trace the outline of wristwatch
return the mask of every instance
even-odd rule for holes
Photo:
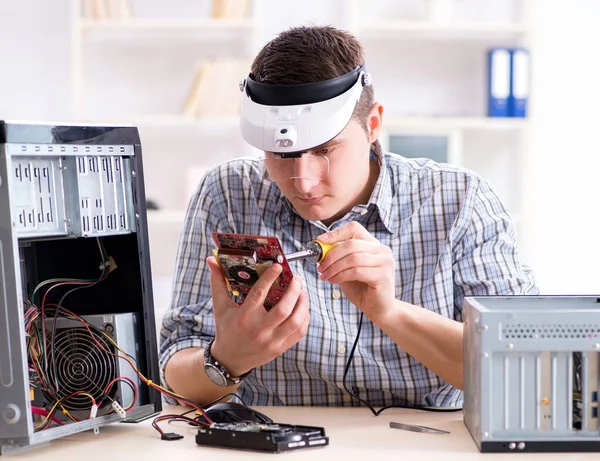
[[[232,377],[225,367],[215,360],[211,353],[211,348],[214,341],[213,339],[204,350],[204,368],[206,373],[212,382],[222,387],[229,387],[240,383],[252,370],[249,371],[238,377]]]

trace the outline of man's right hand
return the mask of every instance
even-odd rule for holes
[[[211,273],[210,281],[213,301],[213,309],[216,329],[215,340],[211,348],[212,355],[235,377],[271,361],[297,343],[306,335],[310,319],[308,296],[302,288],[300,276],[295,276],[281,300],[267,312],[263,305],[270,288],[282,271],[281,265],[275,264],[266,269],[248,294],[242,306],[237,305],[231,298],[222,272],[215,258],[210,256],[207,260]]]

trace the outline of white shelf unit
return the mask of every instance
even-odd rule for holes
[[[447,22],[436,22],[421,14],[390,14],[386,10],[413,7],[424,0],[310,0],[302,4],[293,2],[284,12],[276,0],[254,0],[251,18],[234,20],[185,17],[160,17],[94,21],[80,17],[80,0],[72,0],[72,112],[76,120],[130,123],[139,126],[143,144],[148,197],[157,201],[164,210],[152,213],[150,232],[154,240],[176,242],[191,188],[181,178],[195,166],[196,172],[233,157],[256,153],[240,139],[237,117],[199,119],[180,115],[180,106],[172,101],[181,99],[191,81],[191,72],[184,78],[176,78],[181,72],[181,66],[166,70],[167,64],[159,62],[166,56],[185,53],[178,49],[193,40],[199,50],[213,52],[224,46],[225,53],[254,55],[274,34],[291,26],[312,23],[328,23],[353,31],[364,44],[378,99],[384,103],[384,136],[400,133],[448,136],[449,160],[482,174],[496,185],[520,228],[527,226],[527,211],[518,190],[524,179],[520,166],[526,160],[529,123],[527,119],[489,118],[484,115],[484,93],[485,61],[482,52],[488,46],[511,44],[529,46],[531,32],[531,0],[506,0],[493,5],[512,2],[519,10],[520,20],[492,15],[482,20],[470,16]],[[115,74],[94,63],[110,57],[111,51],[115,56],[117,73],[133,74],[148,61],[157,64],[137,81],[110,85]],[[157,241],[154,257],[158,271],[169,272],[169,258],[174,258],[174,249]],[[88,102],[94,98],[100,101],[105,109],[114,101],[122,106],[117,112],[91,113]],[[481,0],[456,0],[464,9],[479,10]],[[316,19],[325,9],[338,15],[334,18]],[[187,0],[178,0],[168,6],[170,15],[176,15],[175,6]],[[109,87],[114,94],[98,95],[96,90]],[[460,83],[465,75],[474,79],[471,85]],[[158,80],[148,90],[147,77]],[[164,7],[158,0],[143,0]],[[404,64],[397,61],[407,57],[412,58]],[[108,78],[99,82],[98,74]],[[120,56],[127,52],[130,60]]]
[[[71,0],[71,113],[74,121],[97,123],[124,123],[139,126],[144,148],[145,163],[155,169],[168,156],[171,169],[175,163],[181,171],[192,162],[216,164],[221,160],[242,155],[252,155],[253,151],[245,146],[236,130],[239,123],[238,116],[196,118],[182,115],[183,104],[194,77],[194,64],[197,59],[234,57],[250,59],[256,50],[258,25],[254,17],[255,7],[253,0],[248,0],[250,16],[242,18],[210,18],[211,0],[175,0],[167,5],[163,2],[128,0],[133,13],[129,17],[95,19],[83,17],[85,0]],[[160,202],[159,192],[166,180],[173,186],[162,206],[168,209],[184,210],[187,204],[182,178],[162,178],[151,171],[147,186],[150,197]]]
[[[448,117],[423,116],[419,117],[392,117],[388,118],[384,117],[384,124],[387,129],[399,130],[404,129],[449,129],[472,130],[516,131],[526,129],[528,125],[528,120],[523,118],[502,118],[480,117]]]
[[[85,58],[91,58],[87,52],[88,41],[95,39],[104,45],[115,44],[125,47],[134,46],[132,53],[141,53],[140,44],[155,46],[163,41],[179,46],[187,40],[195,40],[201,45],[210,47],[225,42],[230,42],[235,46],[245,43],[247,48],[239,54],[234,48],[224,51],[229,54],[251,57],[257,41],[257,24],[254,17],[244,18],[213,18],[209,17],[187,18],[167,17],[169,18],[153,17],[114,18],[92,19],[82,17],[83,11],[82,0],[71,0],[71,100],[73,117],[78,120],[90,119],[85,103],[88,90],[86,86],[87,80],[85,73]],[[147,56],[147,58],[161,59],[160,56]],[[222,56],[221,50],[214,50],[220,57]],[[155,48],[159,54],[165,49]],[[146,114],[160,118],[160,114]],[[113,82],[108,81],[107,87]]]
[[[254,0],[249,0],[249,18],[210,18],[211,0],[177,0],[167,3],[156,0],[129,0],[133,12],[129,17],[92,19],[83,16],[83,0],[71,0],[71,114],[74,122],[117,124],[132,124],[139,127],[142,144],[147,198],[158,204],[161,210],[148,212],[151,259],[154,278],[168,279],[172,274],[180,231],[193,184],[205,170],[225,160],[242,155],[254,155],[239,136],[239,116],[195,118],[182,113],[184,103],[193,81],[196,60],[206,58],[250,58],[254,55],[258,39]]]
[[[142,127],[165,128],[173,127],[174,128],[188,128],[196,130],[201,133],[207,134],[216,132],[225,131],[230,134],[239,129],[239,117],[234,116],[214,117],[205,117],[199,118],[176,114],[156,114],[154,115],[142,115],[124,116],[120,118],[127,123]]]
[[[530,122],[524,118],[457,117],[415,116],[394,116],[390,117],[384,116],[384,124],[386,129],[400,130],[404,129],[417,130],[445,129],[474,130],[509,131],[525,130]],[[218,131],[229,131],[229,134],[235,134],[239,129],[239,117],[213,117],[197,118],[174,114],[157,114],[145,116],[125,116],[120,118],[124,123],[159,128],[177,127],[195,129],[199,131],[213,132]]]
[[[223,31],[235,31],[239,30],[246,31],[251,31],[255,26],[254,20],[246,18],[211,18],[189,19],[164,19],[152,18],[132,19],[129,18],[125,19],[104,19],[100,20],[88,19],[80,19],[79,26],[83,32],[90,32],[106,30],[125,30],[129,31],[134,30],[146,30],[151,31],[192,29],[196,31],[208,30],[212,31],[216,30]]]
[[[366,52],[368,70],[372,73],[377,99],[384,104],[383,130],[381,140],[383,147],[388,149],[390,136],[397,135],[443,137],[447,139],[447,161],[479,173],[491,182],[511,214],[517,226],[520,243],[524,245],[527,226],[526,170],[522,167],[526,164],[529,150],[529,118],[504,118],[488,117],[486,109],[487,98],[486,83],[487,69],[486,50],[496,46],[523,46],[530,49],[535,0],[507,0],[500,2],[473,0],[444,1],[446,5],[452,3],[456,10],[454,17],[436,21],[429,16],[427,8],[432,7],[437,0],[406,0],[393,2],[384,0],[351,0],[345,18],[349,30],[361,40]],[[479,11],[485,11],[486,5],[493,10],[485,17],[478,17]]]
[[[529,28],[528,24],[464,22],[460,23],[439,23],[427,21],[391,21],[370,21],[360,22],[355,31],[359,35],[364,38],[369,37],[389,37],[407,39],[433,39],[456,40],[470,40],[511,39],[520,35],[524,36],[528,34]]]

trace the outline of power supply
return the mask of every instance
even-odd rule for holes
[[[98,431],[104,425],[122,421],[138,421],[161,410],[158,363],[145,201],[141,144],[137,127],[15,122],[0,122],[0,347],[0,454],[22,449],[86,430]]]
[[[139,353],[142,349],[140,342],[140,333],[138,328],[139,314],[135,313],[113,314],[82,316],[85,323],[69,318],[46,319],[46,333],[49,342],[53,347],[48,375],[48,380],[56,385],[52,392],[34,387],[34,406],[47,407],[56,398],[60,399],[79,391],[84,391],[65,401],[64,406],[73,417],[84,420],[90,412],[90,399],[86,394],[90,394],[98,405],[97,415],[112,413],[112,402],[116,401],[123,409],[132,408],[137,405],[137,400],[147,401],[147,389],[128,362],[118,358],[118,351],[109,339],[118,344],[123,354],[131,358],[135,364],[141,360]],[[69,419],[64,413],[58,413],[56,417],[65,421]],[[114,379],[119,379],[114,386],[109,386]]]

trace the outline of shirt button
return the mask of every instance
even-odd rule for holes
[[[346,348],[343,346],[339,346],[337,350],[338,354],[344,354],[346,352]]]
[[[352,396],[351,396],[348,394],[344,394],[343,397],[343,401],[346,402],[350,402],[352,400]]]
[[[336,299],[336,300],[341,298],[341,294],[340,291],[334,291],[332,295],[333,298]]]

